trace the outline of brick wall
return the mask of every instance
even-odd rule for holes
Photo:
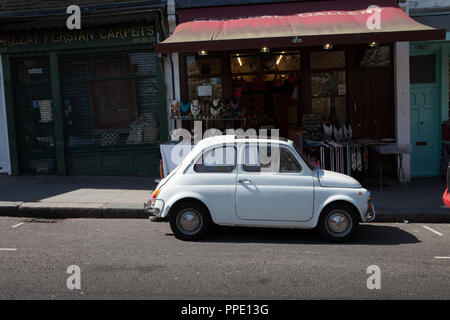
[[[70,5],[89,6],[101,4],[121,3],[130,2],[139,2],[139,0],[0,0],[0,12],[11,11],[20,11],[35,10],[46,9],[65,8]]]

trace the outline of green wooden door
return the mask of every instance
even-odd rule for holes
[[[411,96],[410,100],[411,106],[411,143],[413,148],[411,156],[411,168],[412,176],[435,176],[439,175],[440,169],[440,154],[439,133],[440,127],[439,123],[440,105],[440,87],[432,84],[419,84],[411,86]]]
[[[50,78],[50,69],[48,57],[39,57],[35,58],[22,58],[13,60],[14,96],[14,104],[16,116],[17,139],[19,154],[20,169],[22,173],[29,174],[52,174],[56,173],[54,122],[54,114]]]

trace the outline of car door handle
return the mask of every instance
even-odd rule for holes
[[[241,183],[251,183],[252,181],[248,179],[239,179],[238,182]]]

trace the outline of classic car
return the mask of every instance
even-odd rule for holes
[[[202,139],[170,174],[159,182],[145,208],[152,221],[168,221],[176,238],[184,240],[195,240],[201,238],[210,230],[212,225],[310,229],[317,228],[323,236],[332,241],[344,241],[351,238],[360,222],[367,222],[375,220],[375,212],[370,193],[355,179],[346,175],[313,167],[291,140],[250,138],[228,135]]]

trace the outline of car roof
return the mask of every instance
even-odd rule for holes
[[[221,135],[205,138],[197,143],[196,147],[199,149],[202,149],[219,144],[228,143],[274,143],[288,145],[293,144],[292,140],[288,140],[283,138],[276,139],[266,138],[265,139],[254,137],[248,137],[233,135]]]

